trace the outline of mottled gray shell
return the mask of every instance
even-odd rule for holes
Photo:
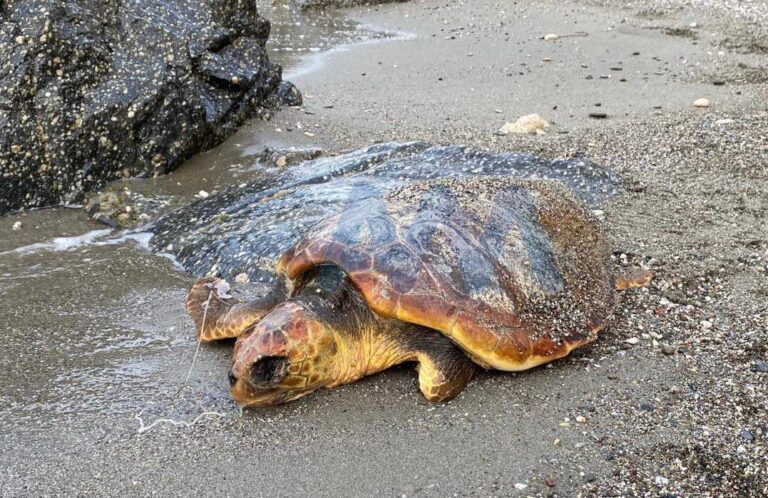
[[[494,154],[462,146],[435,147],[422,142],[380,144],[346,154],[314,160],[271,174],[186,206],[161,218],[152,229],[155,234],[151,244],[157,250],[172,253],[185,268],[196,275],[212,274],[231,279],[242,272],[248,274],[253,292],[261,284],[263,293],[277,282],[274,267],[278,258],[319,222],[340,212],[353,203],[381,199],[390,191],[420,181],[444,178],[469,178],[481,176],[528,178],[551,178],[560,180],[579,198],[590,204],[596,204],[617,193],[618,180],[612,172],[585,159],[541,159],[529,154],[515,153]]]

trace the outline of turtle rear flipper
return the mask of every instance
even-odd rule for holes
[[[258,322],[279,300],[277,292],[273,292],[256,301],[243,303],[228,294],[230,288],[226,281],[215,277],[206,277],[197,280],[188,293],[186,303],[186,309],[195,324],[197,337],[203,342],[239,337],[244,332],[252,325]]]

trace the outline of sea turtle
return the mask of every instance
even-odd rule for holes
[[[570,351],[595,339],[610,321],[616,301],[616,289],[644,285],[650,277],[645,273],[617,278],[612,274],[609,247],[592,212],[559,182],[551,180],[520,180],[502,176],[429,180],[402,185],[381,196],[354,203],[307,230],[300,240],[278,258],[276,284],[258,300],[240,303],[228,294],[228,283],[212,276],[198,280],[188,294],[187,307],[203,342],[237,336],[229,378],[234,399],[242,405],[267,406],[293,400],[318,389],[348,383],[403,362],[416,361],[421,392],[431,401],[448,401],[459,393],[479,368],[520,371],[566,356]]]
[[[337,214],[351,204],[382,196],[393,189],[409,183],[446,178],[489,176],[525,178],[551,178],[562,182],[580,199],[593,207],[618,194],[620,181],[614,172],[582,157],[549,159],[518,152],[493,153],[462,145],[436,146],[424,142],[381,143],[343,154],[324,157],[284,168],[255,170],[256,178],[236,185],[168,213],[153,224],[151,246],[156,250],[171,254],[178,263],[195,275],[214,275],[231,280],[242,274],[248,275],[249,291],[261,286],[264,293],[275,284],[275,261],[312,227],[327,217]]]

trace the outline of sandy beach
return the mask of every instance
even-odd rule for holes
[[[96,229],[78,209],[6,216],[0,238],[0,312],[5,323],[6,353],[0,362],[7,384],[0,393],[0,496],[63,494],[93,495],[420,496],[768,496],[768,50],[765,30],[768,9],[762,2],[677,2],[422,0],[344,10],[342,15],[389,36],[288,60],[284,72],[304,93],[304,106],[280,110],[270,121],[250,122],[219,148],[195,158],[165,179],[135,185],[136,189],[215,191],[237,178],[248,148],[312,145],[330,154],[388,140],[424,140],[440,144],[465,144],[493,151],[526,151],[548,158],[584,156],[619,173],[624,192],[602,208],[617,267],[644,265],[655,274],[651,286],[623,294],[618,321],[593,344],[546,367],[517,374],[484,373],[451,403],[433,405],[421,398],[412,368],[398,368],[276,408],[239,412],[228,398],[226,375],[232,344],[203,347],[189,391],[177,396],[195,348],[193,326],[184,313],[183,296],[192,279],[164,259],[135,246],[97,246],[56,253],[54,264],[43,253],[16,254],[14,248]],[[535,112],[553,125],[544,135],[499,135],[501,125]],[[217,412],[188,428],[164,424],[141,434],[137,429],[179,405],[189,420],[206,410]],[[12,235],[9,227],[18,219],[36,230]],[[693,107],[703,97],[710,106]]]

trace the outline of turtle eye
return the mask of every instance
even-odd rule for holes
[[[273,384],[278,384],[286,377],[288,362],[287,358],[282,356],[266,356],[258,360],[251,366],[250,370],[252,382],[256,385]]]

